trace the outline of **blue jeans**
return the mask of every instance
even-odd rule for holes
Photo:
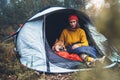
[[[97,52],[95,48],[91,46],[85,46],[79,47],[75,49],[72,49],[72,46],[68,46],[67,49],[68,52],[71,53],[80,54],[78,55],[85,53],[94,58],[97,58]]]

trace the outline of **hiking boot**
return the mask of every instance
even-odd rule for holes
[[[97,58],[93,60],[95,61],[89,62],[91,61],[86,62],[86,65],[89,67],[95,67],[99,66],[104,63],[105,57],[104,55],[102,58]]]
[[[86,62],[86,65],[89,67],[95,67],[95,62]]]
[[[88,67],[94,67],[95,63],[93,63],[97,60],[85,54],[81,54],[82,59],[83,59]]]
[[[105,56],[101,57],[103,58],[96,58],[95,60],[100,62],[103,63],[105,59]]]

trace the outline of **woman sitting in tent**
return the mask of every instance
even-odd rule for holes
[[[76,15],[70,15],[68,19],[69,23],[69,27],[68,27],[62,31],[61,35],[58,42],[63,42],[66,48],[67,52],[72,53],[74,53],[80,56],[87,64],[87,65],[91,65],[90,64],[95,62],[97,57],[96,55],[96,51],[93,47],[89,46],[87,38],[84,30],[80,28],[80,26],[78,22],[79,19],[78,18]]]

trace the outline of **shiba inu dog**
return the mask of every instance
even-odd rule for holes
[[[57,51],[66,51],[66,49],[64,43],[64,42],[56,40],[55,44],[53,45],[52,50]]]

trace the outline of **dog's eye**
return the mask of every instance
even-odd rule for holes
[[[59,50],[63,50],[61,47]]]
[[[63,47],[58,50],[64,50],[66,48]]]

